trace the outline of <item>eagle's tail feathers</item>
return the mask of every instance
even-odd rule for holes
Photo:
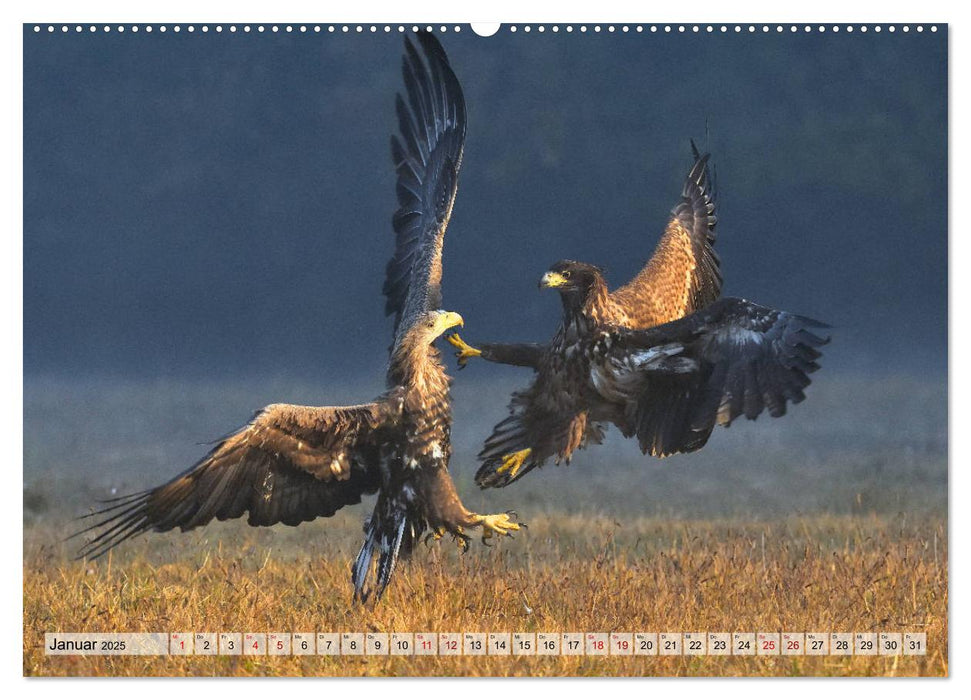
[[[405,503],[390,499],[379,499],[374,511],[364,526],[365,540],[352,567],[352,578],[355,599],[365,603],[372,595],[376,601],[380,599],[394,572],[399,558],[410,554],[416,541],[425,528],[424,519]],[[378,558],[373,589],[368,586],[374,556],[377,551]]]

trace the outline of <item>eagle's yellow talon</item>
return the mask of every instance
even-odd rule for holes
[[[483,542],[493,536],[511,536],[511,533],[521,529],[521,524],[513,521],[508,513],[498,513],[500,514],[482,515],[477,515],[477,524],[482,526],[483,531],[482,536]]]
[[[522,450],[512,453],[503,456],[501,465],[496,471],[497,474],[502,474],[508,471],[510,479],[515,477],[519,470],[532,453],[532,448],[527,448]]]
[[[446,533],[445,527],[438,527],[432,534],[433,539],[437,541],[441,539]]]
[[[456,333],[447,336],[446,340],[460,351],[455,354],[460,368],[464,367],[470,358],[481,356],[482,351],[469,345]]]
[[[424,542],[427,546],[430,540],[437,542],[442,539],[442,538],[446,533],[446,529],[442,526],[431,531],[424,537]]]

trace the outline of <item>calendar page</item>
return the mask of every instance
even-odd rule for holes
[[[23,672],[24,676],[944,676],[948,675],[948,25],[944,23],[329,23],[309,15],[306,22],[29,22],[23,25]]]

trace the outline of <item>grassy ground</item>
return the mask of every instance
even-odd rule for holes
[[[717,431],[703,451],[662,460],[648,459],[614,431],[604,445],[580,453],[569,467],[547,467],[507,489],[481,491],[472,484],[476,453],[493,423],[504,415],[509,390],[525,378],[520,374],[476,373],[471,369],[456,379],[452,471],[465,504],[480,513],[516,509],[531,526],[526,534],[491,550],[477,544],[463,557],[445,543],[421,550],[398,571],[384,600],[374,609],[350,605],[349,565],[359,546],[367,504],[297,528],[252,529],[241,523],[216,524],[192,533],[146,536],[96,563],[75,563],[60,539],[78,526],[69,518],[88,511],[97,499],[150,487],[182,470],[208,449],[199,444],[239,425],[259,406],[275,401],[351,403],[378,394],[378,386],[248,378],[200,382],[32,378],[24,383],[24,673],[30,675],[563,675],[942,675],[947,673],[947,410],[944,378],[818,375],[805,401],[780,420],[761,419]],[[407,632],[628,631],[926,631],[929,652],[926,657],[680,657],[238,658],[45,657],[42,648],[44,631],[403,631]]]
[[[947,623],[948,595],[946,520],[932,517],[818,516],[769,520],[682,521],[543,513],[531,519],[528,534],[489,550],[477,544],[463,557],[446,543],[424,547],[397,574],[383,601],[371,608],[350,605],[349,562],[359,542],[361,513],[353,512],[294,528],[252,529],[241,523],[218,524],[190,534],[151,535],[125,546],[112,557],[95,563],[73,562],[59,538],[68,524],[49,521],[25,529],[24,596],[24,675],[200,676],[329,675],[820,675],[938,676],[948,673]],[[504,631],[925,631],[929,653],[923,657],[369,657],[46,657],[43,652],[44,631]]]

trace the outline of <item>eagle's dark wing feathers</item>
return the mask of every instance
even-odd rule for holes
[[[384,439],[383,429],[393,423],[397,409],[394,399],[383,399],[378,402],[346,407],[311,407],[282,404],[270,405],[258,412],[247,425],[222,440],[200,461],[181,474],[157,488],[109,501],[108,507],[84,517],[94,517],[98,521],[76,534],[98,529],[102,531],[79,551],[79,557],[96,558],[124,541],[147,531],[189,530],[206,524],[214,518],[223,520],[241,517],[248,512],[249,525],[296,524],[319,517],[329,517],[345,505],[359,503],[363,494],[372,493],[380,487],[379,446]]]
[[[665,231],[652,257],[638,275],[626,285],[611,293],[611,298],[621,309],[626,317],[622,325],[633,328],[645,328],[675,320],[709,305],[720,296],[722,281],[719,258],[713,247],[716,239],[715,228],[716,223],[714,194],[708,165],[709,155],[700,155],[692,142],[695,161],[684,183],[681,198],[673,209]]]
[[[483,462],[475,477],[481,487],[502,487],[517,480],[549,458],[565,458],[573,450],[602,441],[604,422],[614,422],[627,437],[637,435],[642,451],[658,457],[697,450],[705,445],[716,424],[728,425],[741,414],[752,420],[766,410],[774,417],[785,415],[788,402],[799,403],[810,380],[807,376],[818,369],[819,348],[829,341],[813,333],[827,324],[739,299],[726,298],[681,319],[644,330],[615,328],[599,332],[573,349],[587,358],[585,365],[573,363],[570,368],[588,367],[588,376],[572,376],[566,371],[539,372],[529,389],[513,394],[509,416],[495,427],[479,456]],[[506,456],[529,447],[528,456],[516,470],[502,469]]]
[[[600,352],[609,336],[610,348],[591,367],[592,379],[608,400],[615,400],[624,393],[625,411],[638,437],[642,450],[658,457],[697,450],[706,443],[716,423],[727,426],[740,415],[753,420],[766,409],[772,417],[784,416],[788,402],[797,403],[804,399],[803,390],[811,383],[808,375],[818,369],[819,347],[829,342],[812,331],[828,326],[820,322],[739,299],[725,298],[686,318],[643,331],[613,331],[600,340]]]
[[[397,174],[397,196],[399,207],[393,216],[396,244],[393,256],[388,263],[383,291],[386,296],[386,314],[395,316],[395,346],[399,343],[405,332],[421,314],[441,306],[441,258],[444,235],[454,203],[466,132],[466,113],[463,93],[440,44],[431,33],[421,32],[416,35],[425,59],[407,39],[403,70],[407,101],[398,94],[396,104],[400,136],[392,136],[392,156]]]

